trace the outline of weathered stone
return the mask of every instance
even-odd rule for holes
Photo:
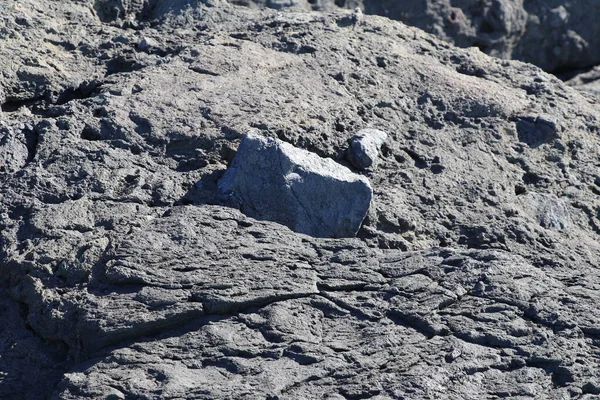
[[[1,132],[19,146],[10,168],[0,171],[0,389],[1,399],[165,398],[194,399],[269,398],[274,399],[401,398],[453,400],[508,397],[525,399],[588,398],[596,397],[600,355],[600,277],[598,149],[600,145],[600,114],[597,99],[574,90],[532,65],[490,58],[477,49],[458,49],[418,30],[383,18],[355,13],[293,13],[251,10],[213,1],[61,0],[0,0]],[[233,208],[219,205],[219,184],[246,130],[253,128],[312,153],[310,170],[343,158],[350,140],[361,126],[375,126],[389,134],[377,167],[368,171],[374,197],[356,238],[317,238],[295,232],[279,223],[254,219]],[[477,3],[489,11],[478,20],[491,37],[520,26],[522,20],[495,1]],[[547,26],[577,20],[572,3],[552,4]],[[413,4],[433,18],[450,16],[424,2],[391,2],[389,7]],[[143,52],[136,46],[144,36],[156,39],[155,47]],[[515,129],[520,116],[534,129]],[[276,151],[286,146],[270,139]],[[465,8],[465,19],[477,13]]]
[[[544,228],[558,231],[562,231],[570,227],[571,223],[571,219],[569,215],[568,209],[562,200],[553,195],[541,193],[531,192],[518,197],[527,214],[533,218]]]
[[[158,46],[158,44],[156,40],[150,37],[143,37],[140,41],[137,46],[138,48],[139,49],[143,51],[147,51],[153,48],[159,47]]]
[[[11,129],[3,128],[0,124],[0,173],[3,172],[13,173],[23,167],[26,163],[29,156],[28,149],[26,143],[25,136],[17,134]]]
[[[367,179],[330,160],[275,139],[265,138],[250,131],[242,140],[232,164],[219,183],[219,195],[224,204],[236,206],[246,215],[255,218],[278,222],[297,232],[317,237],[351,237],[356,234],[369,208],[372,195],[372,189]]]
[[[492,1],[464,0],[458,2],[450,0],[407,0],[401,1],[379,0],[314,0],[303,4],[305,10],[327,11],[340,7],[351,9],[358,7],[368,14],[381,15],[427,31],[460,47],[477,47],[492,56],[529,62],[549,71],[564,71],[568,69],[584,69],[600,63],[600,28],[596,22],[600,14],[600,10],[594,0],[563,1],[547,4],[532,0],[496,0]],[[278,8],[285,2],[278,2],[276,7],[266,0],[230,0],[234,4],[263,6]],[[467,73],[478,75],[485,72],[463,64],[458,67]],[[288,2],[288,7],[296,4]]]
[[[600,97],[600,66],[596,66],[590,70],[577,75],[573,77],[566,82],[569,85],[576,88],[576,89],[591,93],[599,97]]]
[[[266,6],[270,8],[277,9],[291,8],[293,7],[302,8],[304,9],[309,8],[309,2],[306,0],[266,0]]]
[[[559,128],[555,119],[547,116],[539,116],[537,117],[527,117],[519,119],[516,125],[519,139],[531,147],[536,147],[546,143],[548,143],[559,137]]]
[[[357,169],[366,169],[376,167],[382,145],[384,144],[387,138],[387,134],[381,130],[373,129],[363,129],[351,139],[350,146],[348,150],[348,159]]]

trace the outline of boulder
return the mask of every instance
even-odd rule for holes
[[[372,189],[367,179],[352,172],[347,168],[335,162],[276,139],[265,138],[250,131],[243,139],[231,166],[220,181],[218,187],[220,200],[227,205],[234,206],[250,217],[278,222],[297,232],[317,237],[351,237],[356,235],[369,208],[372,195]]]
[[[367,169],[376,166],[379,156],[380,150],[387,138],[387,134],[381,130],[373,129],[364,129],[352,138],[348,152],[348,159],[357,169]]]

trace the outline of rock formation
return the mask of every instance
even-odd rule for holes
[[[460,47],[476,46],[486,53],[496,57],[519,60],[532,63],[548,71],[558,72],[595,66],[600,63],[600,26],[597,22],[600,17],[600,8],[595,0],[540,1],[532,0],[462,0],[458,1],[444,0],[289,0],[282,1],[266,0],[232,0],[232,3],[254,7],[267,7],[277,9],[296,9],[329,11],[341,8],[364,10],[366,14],[380,15],[418,27]]]
[[[566,83],[571,86],[576,88],[582,91],[588,92],[596,96],[600,96],[600,67],[598,65],[592,69],[588,71],[577,74],[569,79]]]
[[[0,106],[0,271],[3,275],[0,322],[0,399],[200,399],[257,398],[396,399],[564,398],[591,399],[599,394],[600,296],[598,292],[600,255],[599,99],[576,90],[531,64],[492,58],[475,48],[460,49],[418,29],[385,18],[340,11],[329,13],[283,12],[243,8],[216,1],[21,0],[0,0]],[[220,203],[218,186],[235,160],[243,135],[250,129],[348,168],[347,147],[355,133],[371,126],[388,133],[376,168],[353,171],[369,181],[373,192],[370,208],[355,238],[322,238],[295,232],[281,223],[254,218]]]
[[[373,1],[365,0],[362,5],[366,13],[384,15],[424,29],[461,47],[477,46],[486,53],[497,57],[515,59],[535,64],[548,71],[556,71],[579,68],[587,68],[600,63],[600,27],[596,22],[600,16],[600,9],[594,0],[547,1],[525,0],[514,1],[508,0],[479,1],[475,0],[449,1],[451,0],[403,1],[380,0]],[[350,0],[349,5],[356,8],[354,2]]]

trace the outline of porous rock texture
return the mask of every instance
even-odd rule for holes
[[[460,47],[476,46],[486,53],[496,57],[519,60],[532,63],[548,71],[557,72],[580,68],[588,68],[600,63],[600,26],[597,22],[600,17],[600,4],[595,0],[554,0],[548,1],[528,0],[339,0],[231,0],[231,3],[254,7],[267,7],[276,9],[333,10],[338,8],[361,9],[367,14],[380,15],[418,27]]]
[[[578,73],[566,82],[569,85],[578,89],[592,94],[600,97],[600,66],[596,66],[588,71]]]
[[[585,68],[600,64],[600,26],[597,22],[600,17],[600,4],[594,0],[553,0],[549,1],[527,0],[427,0],[423,1],[415,0],[402,1],[386,0],[358,0],[366,13],[387,16],[424,29],[443,39],[462,47],[476,46],[486,53],[497,57],[515,59],[535,64],[548,71],[558,71],[568,69]],[[347,0],[350,6],[355,7],[354,0]]]
[[[367,179],[328,158],[322,158],[315,154],[276,139],[265,138],[251,131],[243,137],[231,166],[227,170],[218,183],[219,199],[221,204],[240,209],[244,214],[253,218],[278,222],[287,226],[294,231],[316,237],[326,237],[333,238],[354,237],[360,228],[369,208],[372,196],[372,189]]]
[[[460,50],[418,29],[380,17],[357,18],[357,13],[316,13],[257,11],[217,2],[181,1],[128,2],[58,0],[50,2],[0,0],[0,88],[2,108],[0,133],[0,271],[2,275],[0,326],[0,399],[189,399],[264,398],[395,399],[594,398],[600,392],[599,195],[598,162],[600,115],[598,100],[525,63],[492,59],[476,49]],[[370,180],[374,199],[356,238],[328,239],[297,233],[278,223],[254,219],[219,203],[217,187],[244,134],[251,129],[348,166],[345,155],[350,138],[367,126],[388,132],[377,170],[359,172]]]

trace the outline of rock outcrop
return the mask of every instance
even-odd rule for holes
[[[535,64],[548,71],[559,72],[591,67],[600,64],[600,26],[596,23],[600,16],[600,8],[595,0],[575,0],[542,2],[534,0],[494,0],[490,1],[468,0],[457,1],[445,0],[323,0],[301,1],[232,0],[232,3],[248,6],[268,7],[277,9],[290,8],[295,9],[329,11],[341,8],[353,9],[360,8],[367,14],[380,15],[418,27],[460,47],[476,46],[486,53],[496,57],[519,60]]]
[[[476,49],[460,49],[418,29],[385,18],[346,12],[314,13],[254,10],[211,1],[0,1],[0,104],[0,247],[1,298],[0,329],[0,399],[169,398],[198,399],[255,398],[359,398],[472,399],[509,397],[591,399],[600,392],[597,376],[600,361],[599,273],[600,253],[599,100],[576,90],[532,65],[492,58]],[[346,149],[354,134],[370,126],[388,133],[376,168],[360,171],[372,187],[371,206],[355,238],[323,238],[295,232],[280,223],[256,219],[219,202],[219,184],[233,165],[244,134],[251,129],[349,168]]]
[[[600,66],[597,66],[592,69],[588,71],[583,72],[576,75],[567,81],[567,84],[578,89],[592,94],[600,97]]]
[[[519,60],[532,63],[548,71],[556,71],[589,67],[600,64],[600,27],[596,22],[600,16],[600,9],[594,0],[579,0],[544,2],[529,0],[514,1],[508,0],[481,1],[473,0],[455,2],[447,0],[412,1],[366,0],[361,3],[366,13],[382,15],[422,28],[461,47],[477,46],[483,51],[493,56]],[[350,1],[349,5],[355,8],[354,2]]]

